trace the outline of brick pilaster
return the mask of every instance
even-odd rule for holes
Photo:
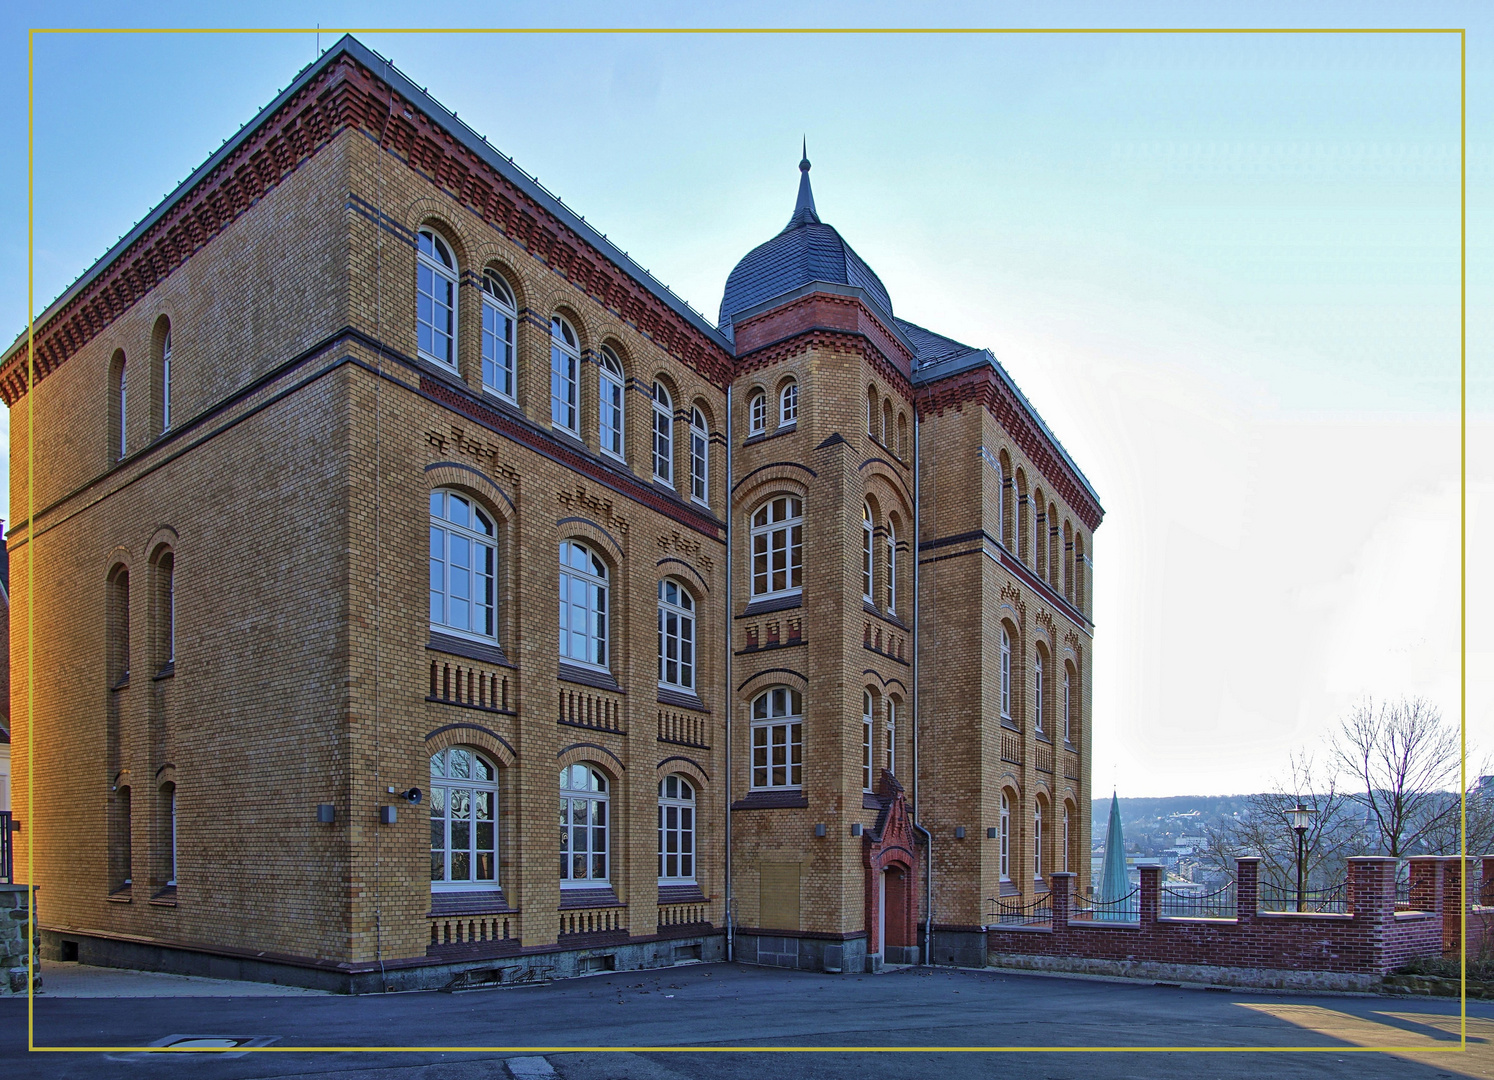
[[[1258,909],[1258,880],[1260,859],[1256,857],[1242,857],[1236,859],[1236,902],[1237,920],[1242,923],[1254,920]]]
[[[1050,900],[1052,919],[1052,929],[1055,934],[1067,929],[1070,916],[1072,891],[1077,875],[1071,872],[1058,872],[1050,876]]]
[[[1432,856],[1420,856],[1409,859],[1410,893],[1410,905],[1412,910],[1428,912],[1440,912],[1443,906],[1444,880],[1442,859]]]
[[[1140,865],[1139,921],[1143,927],[1158,922],[1162,867],[1154,865]]]

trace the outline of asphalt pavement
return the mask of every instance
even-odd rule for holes
[[[64,979],[34,1001],[34,1045],[90,1049],[27,1051],[27,1001],[0,998],[0,1077],[9,1078],[239,1080],[295,1076],[380,1080],[638,1080],[929,1077],[952,1080],[991,1076],[1115,1078],[1180,1074],[1198,1078],[1393,1078],[1472,1077],[1494,1080],[1494,1004],[1469,1002],[1468,1050],[1459,1050],[1457,1000],[1231,992],[986,971],[911,968],[874,976],[840,976],[711,964],[602,975],[541,985],[450,994],[437,992],[350,997],[299,993],[251,996],[186,985],[151,992],[152,975],[137,977],[130,996],[65,995]],[[1069,1048],[1149,1047],[1156,1050],[1073,1050]],[[145,1049],[175,1043],[196,1052]]]

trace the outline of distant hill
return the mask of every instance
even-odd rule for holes
[[[1179,837],[1202,835],[1207,827],[1221,819],[1247,813],[1250,795],[1184,796],[1153,798],[1122,798],[1118,800],[1127,852],[1153,855],[1175,843]],[[1103,846],[1108,823],[1110,800],[1109,796],[1092,800],[1092,842],[1095,847]]]

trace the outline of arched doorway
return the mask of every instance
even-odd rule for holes
[[[864,835],[864,864],[866,868],[866,941],[867,971],[878,971],[886,964],[917,964],[919,957],[916,929],[917,909],[917,862],[915,838],[902,788],[888,771],[883,770],[877,793],[882,808],[875,826]]]

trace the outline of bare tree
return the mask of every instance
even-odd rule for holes
[[[1476,856],[1494,852],[1494,778],[1490,760],[1485,758],[1480,768],[1469,770],[1469,785],[1466,792],[1466,816],[1467,854]],[[1422,834],[1414,854],[1458,855],[1462,846],[1459,795],[1456,789],[1441,794],[1446,806],[1438,806],[1432,815],[1432,823]]]
[[[1430,839],[1445,823],[1450,810],[1456,815],[1456,799],[1448,800],[1447,791],[1455,788],[1459,771],[1460,741],[1457,727],[1445,723],[1439,711],[1422,698],[1403,698],[1378,704],[1368,699],[1345,715],[1329,744],[1333,763],[1352,780],[1379,853],[1400,859],[1423,851],[1421,841]]]
[[[1297,840],[1286,812],[1300,803],[1316,811],[1304,836],[1304,875],[1311,888],[1334,885],[1346,876],[1346,857],[1359,851],[1364,841],[1354,799],[1337,788],[1334,778],[1318,765],[1310,753],[1303,750],[1290,756],[1287,774],[1278,781],[1273,791],[1249,796],[1246,811],[1236,818],[1227,818],[1206,829],[1210,854],[1221,869],[1233,872],[1235,857],[1253,855],[1261,858],[1261,880],[1282,886],[1295,881]]]

